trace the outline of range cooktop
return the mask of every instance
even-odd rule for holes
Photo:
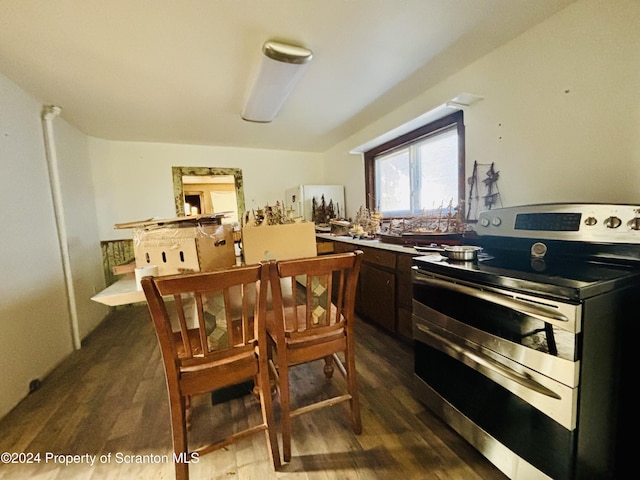
[[[466,262],[455,261],[433,254],[414,258],[414,264],[417,268],[465,281],[573,301],[577,301],[640,281],[640,207],[627,205],[581,204],[540,204],[491,210],[480,214],[476,229],[477,237],[472,243],[483,248],[476,261]]]
[[[443,256],[431,254],[414,258],[413,263],[418,269],[448,277],[454,281],[459,280],[480,285],[491,286],[564,300],[577,301],[625,286],[640,283],[640,269],[630,265],[564,258],[541,259],[507,254],[497,257],[484,253],[480,253],[477,261],[452,261]]]

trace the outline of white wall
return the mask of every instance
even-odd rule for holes
[[[2,161],[2,174],[0,178],[0,216],[2,220],[0,255],[1,274],[0,282],[0,363],[3,369],[0,378],[0,418],[28,393],[29,382],[37,378],[41,379],[72,350],[69,316],[60,252],[58,244],[40,116],[41,105],[0,74],[0,157]]]
[[[494,162],[500,173],[499,188],[504,206],[545,202],[569,202],[640,203],[640,50],[640,3],[636,0],[585,0],[576,3],[462,70],[335,147],[326,153],[326,169],[337,174],[331,181],[346,184],[348,212],[353,216],[358,205],[364,204],[365,190],[363,179],[364,169],[360,155],[348,155],[348,151],[434,108],[463,91],[483,96],[483,100],[465,110],[467,175],[471,174],[474,160],[484,164]]]
[[[89,156],[88,137],[58,117],[53,120],[53,127],[58,161],[66,231],[75,298],[79,334],[82,339],[95,328],[108,312],[108,307],[90,300],[93,295],[105,288],[105,281],[102,262],[93,184]]]
[[[0,208],[3,225],[0,249],[2,299],[0,303],[0,362],[3,366],[0,378],[0,418],[28,393],[29,382],[35,379],[45,380],[46,375],[73,350],[72,307],[77,313],[79,338],[83,338],[95,328],[108,312],[108,308],[89,300],[93,294],[105,287],[98,233],[87,137],[60,118],[53,118],[53,143],[56,148],[57,170],[61,185],[64,226],[75,300],[71,307],[68,300],[49,172],[44,143],[44,136],[41,118],[42,105],[4,77],[0,75],[0,149],[3,171],[0,182]]]
[[[91,138],[90,145],[93,178],[95,189],[99,235],[101,240],[131,238],[132,232],[128,230],[114,230],[114,224],[146,219],[151,217],[166,218],[176,217],[173,195],[173,185],[171,171],[172,166],[197,167],[222,167],[242,169],[244,183],[245,201],[247,209],[262,207],[267,204],[271,205],[284,200],[284,190],[302,183],[319,183],[324,176],[324,166],[321,154],[311,153],[237,148],[131,142],[114,142]]]

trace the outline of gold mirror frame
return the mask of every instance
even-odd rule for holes
[[[174,190],[174,199],[177,217],[185,216],[184,211],[184,193],[183,176],[217,176],[215,175],[233,176],[235,185],[236,197],[238,212],[238,218],[242,220],[245,210],[245,200],[243,186],[242,170],[238,168],[206,167],[172,167],[172,174]]]

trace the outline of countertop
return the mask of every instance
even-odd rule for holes
[[[381,249],[401,253],[415,255],[424,255],[424,253],[419,252],[412,247],[414,246],[406,246],[395,244],[382,242],[377,239],[355,239],[349,236],[341,236],[328,233],[316,233],[316,238],[325,240],[336,241],[362,246]]]

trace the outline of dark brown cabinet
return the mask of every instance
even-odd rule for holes
[[[412,339],[412,310],[413,290],[411,273],[412,259],[414,255],[408,254],[397,254],[396,273],[397,309],[397,333],[403,337]]]
[[[360,273],[359,290],[360,297],[357,306],[358,312],[372,321],[384,328],[395,333],[395,312],[396,308],[395,283],[395,273],[381,269],[372,264],[363,262]]]
[[[407,339],[412,339],[412,299],[411,262],[413,255],[409,253],[400,253],[379,248],[359,245],[335,240],[333,250],[337,253],[351,251],[358,249],[364,251],[363,262],[361,267],[356,305],[356,312],[365,319],[378,325],[388,331]]]

